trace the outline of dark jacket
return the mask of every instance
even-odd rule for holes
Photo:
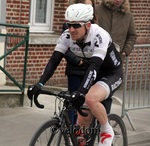
[[[130,10],[129,2],[128,0],[124,0],[124,2],[120,8],[116,8],[113,4],[113,1],[111,0],[102,0],[102,2],[101,4],[96,6],[96,13],[98,21],[99,26],[105,29],[111,36],[114,42],[120,46],[120,53],[125,52],[127,56],[132,52],[136,39],[136,32],[134,23],[133,16]]]
[[[81,58],[77,56],[72,52],[69,50],[68,50],[64,56],[67,61],[67,63],[65,73],[67,75],[84,75],[86,70],[88,67],[90,63],[90,60],[89,59]],[[81,65],[79,65],[80,61],[81,59],[83,62],[83,64]]]

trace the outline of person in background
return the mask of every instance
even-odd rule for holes
[[[136,33],[134,21],[132,13],[130,10],[130,7],[129,0],[102,0],[101,4],[97,5],[95,9],[97,18],[98,18],[98,22],[99,26],[106,30],[111,36],[113,41],[118,49],[118,50],[120,53],[123,61],[125,57],[125,56],[129,56],[133,49],[134,49],[134,45],[136,41]]]
[[[84,117],[78,114],[78,125],[88,127],[91,122],[93,114],[97,119],[101,125],[100,140],[98,146],[111,146],[114,137],[114,133],[113,129],[109,123],[108,120],[106,111],[101,101],[111,97],[114,93],[119,88],[122,83],[123,78],[123,74],[122,61],[119,52],[117,51],[109,33],[100,27],[96,24],[92,24],[91,21],[93,18],[93,7],[90,5],[78,3],[79,4],[74,4],[69,6],[66,10],[65,14],[65,18],[67,22],[68,28],[67,30],[63,32],[58,41],[54,51],[43,72],[37,84],[28,87],[28,91],[27,92],[29,99],[32,99],[33,97],[52,76],[57,67],[64,56],[68,48],[76,55],[84,59],[90,60],[88,63],[88,67],[84,73],[84,75],[80,85],[77,91],[71,93],[71,102],[76,109],[79,109],[82,105],[87,106],[90,110],[88,113],[88,117]],[[81,141],[82,136],[79,136]]]

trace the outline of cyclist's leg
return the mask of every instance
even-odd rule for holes
[[[92,113],[97,119],[101,125],[101,137],[100,141],[99,146],[111,146],[111,145],[113,138],[114,134],[113,130],[108,121],[107,114],[105,108],[101,102],[99,102],[103,100],[109,96],[110,92],[109,88],[107,84],[103,82],[101,83],[100,81],[100,83],[93,85],[90,89],[86,96],[86,103],[90,109]],[[107,87],[104,87],[105,86]]]
[[[91,123],[93,116],[90,111],[86,105],[83,105],[82,110],[83,112],[88,114],[88,116],[83,118],[78,112],[77,124],[79,127],[79,129],[75,134],[77,138],[79,145],[86,145],[86,142],[88,139],[87,131],[88,133],[90,129],[89,130],[89,126],[90,124],[88,123]]]
[[[101,102],[104,106],[106,110],[107,114],[109,114],[111,110],[112,100],[111,96],[110,98],[109,96],[108,98]]]
[[[90,109],[93,115],[97,118],[101,125],[101,134],[101,138],[99,146],[103,146],[104,145],[110,146],[114,135],[112,127],[109,125],[106,111],[104,107],[99,101],[103,101],[105,99],[110,98],[117,89],[118,89],[122,82],[122,80],[119,76],[113,75],[109,75],[111,76],[108,76],[99,80],[96,84],[92,86],[86,96],[86,103]],[[102,137],[106,137],[106,135],[110,137],[105,140],[106,142],[106,143],[101,140],[103,139]],[[104,143],[106,144],[103,144]]]
[[[87,105],[91,111],[93,115],[97,118],[101,125],[105,124],[107,120],[107,116],[106,111],[104,107],[100,101],[102,101],[107,97],[108,97],[110,91],[109,90],[108,86],[107,85],[107,89],[100,84],[97,84],[96,82],[96,84],[92,86],[86,96],[86,101],[85,101]]]
[[[83,109],[82,109],[83,112],[88,114],[88,116],[84,117],[78,113],[77,124],[84,127],[84,128],[88,128],[90,125],[92,121],[93,117],[92,113],[91,112],[86,104],[85,103],[82,107]],[[85,107],[86,110],[83,110]],[[86,109],[86,108],[87,108],[88,109]]]

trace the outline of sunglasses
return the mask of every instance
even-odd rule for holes
[[[72,28],[76,29],[81,27],[86,23],[81,22],[83,23],[72,23],[66,22],[68,28],[74,27]]]

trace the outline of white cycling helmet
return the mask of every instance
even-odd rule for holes
[[[88,22],[88,21],[93,19],[93,7],[91,5],[87,4],[77,3],[79,4],[73,4],[69,6],[66,10],[65,15],[65,19],[68,21],[79,21]]]

